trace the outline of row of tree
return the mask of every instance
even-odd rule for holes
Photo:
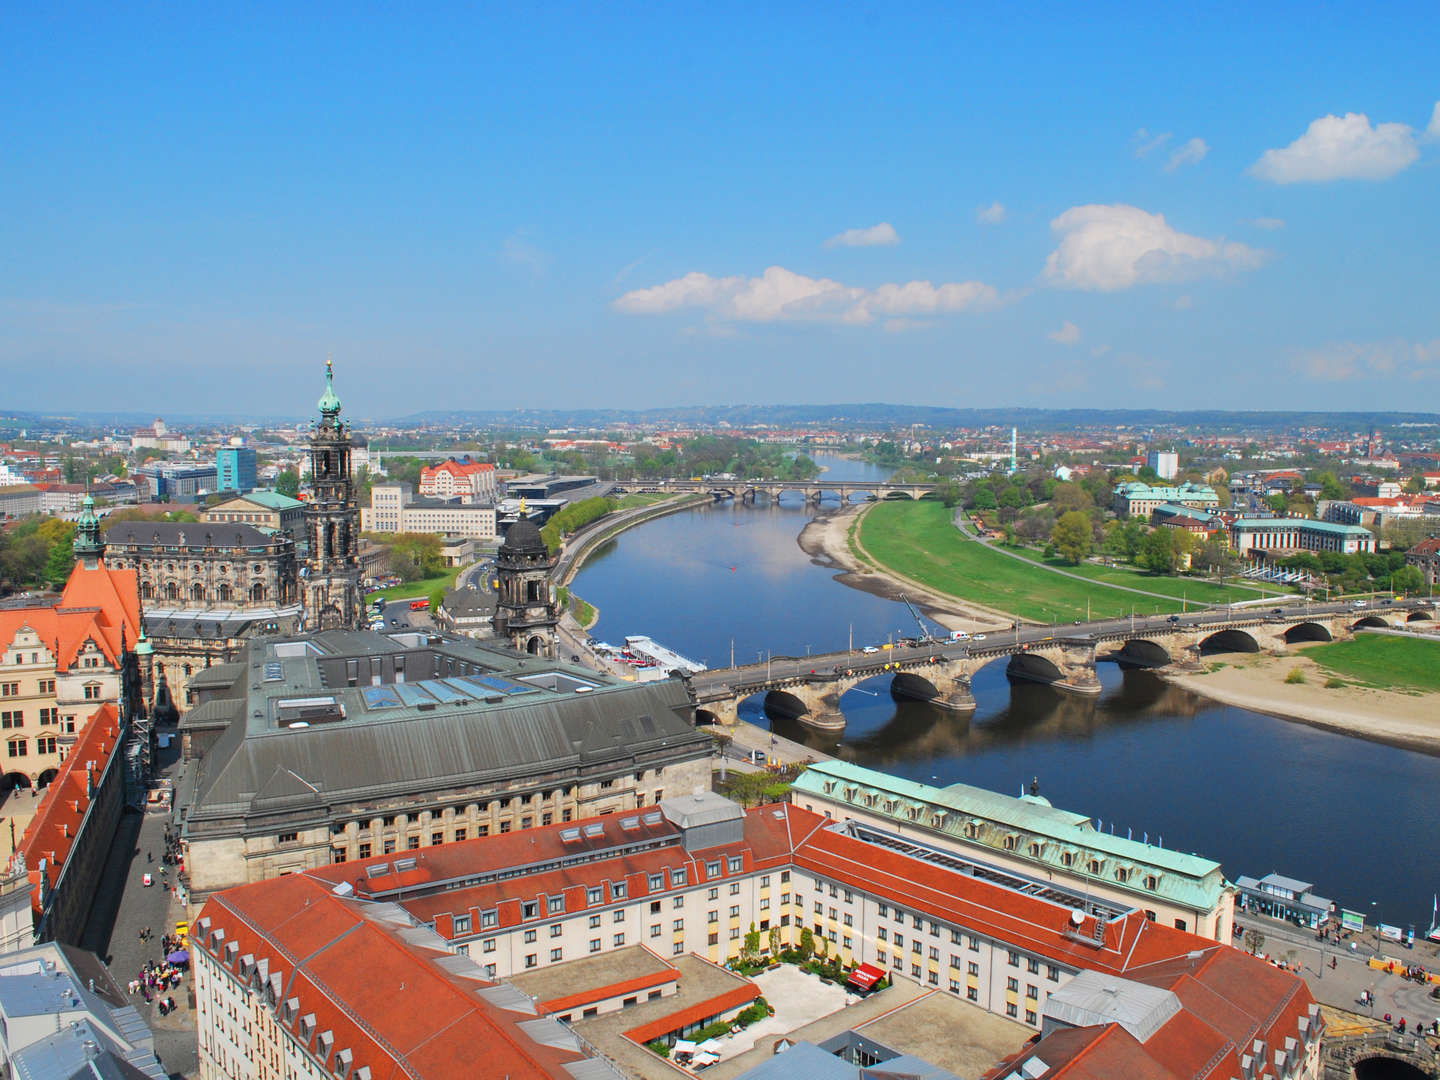
[[[62,586],[68,578],[74,564],[73,545],[75,525],[56,517],[33,517],[0,531],[0,593]]]

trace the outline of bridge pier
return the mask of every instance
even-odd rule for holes
[[[913,671],[897,671],[890,684],[891,697],[903,699],[923,701],[945,710],[960,713],[974,712],[977,706],[971,690],[970,680],[967,674],[941,674],[938,666],[934,668],[918,668]]]

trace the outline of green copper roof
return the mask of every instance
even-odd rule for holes
[[[273,510],[282,511],[303,507],[303,501],[269,490],[254,490],[238,498],[257,504]]]
[[[1041,797],[1009,796],[962,783],[940,788],[839,761],[814,763],[792,783],[793,791],[853,806],[861,812],[947,834],[972,844],[1003,850],[1007,854],[1073,874],[1093,856],[1102,861],[1101,874],[1110,886],[1143,895],[1152,894],[1196,910],[1209,910],[1217,904],[1226,885],[1219,862],[1098,831],[1088,816],[1054,807]],[[1114,870],[1122,865],[1136,868],[1124,885],[1116,883]],[[1014,850],[1003,849],[1004,836],[1010,833],[1020,834]],[[1145,889],[1146,870],[1158,876],[1156,889]],[[1040,841],[1040,855],[1030,855],[1029,843]],[[1070,867],[1061,862],[1067,850],[1076,858]],[[975,835],[966,835],[966,825],[979,824]],[[867,793],[877,796],[873,805],[864,801]],[[939,824],[935,823],[935,810],[945,813]]]
[[[330,416],[338,414],[341,410],[341,402],[334,392],[333,385],[333,362],[327,358],[326,371],[326,387],[324,393],[317,403],[320,411],[323,415]]]

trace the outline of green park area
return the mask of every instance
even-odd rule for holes
[[[1137,573],[1121,569],[1082,564],[1079,570],[1084,581],[1052,572],[1033,559],[1025,562],[966,538],[953,526],[951,509],[929,500],[914,502],[882,502],[871,507],[862,519],[858,537],[864,557],[942,593],[1040,622],[1123,616],[1133,613],[1180,612],[1186,600],[1223,603],[1230,599],[1255,599],[1259,593],[1243,587],[1223,587],[1210,582]],[[1142,596],[1113,587],[1121,584],[1162,596]]]
[[[652,505],[674,497],[673,495],[657,492],[637,492],[620,497],[618,504],[618,509],[625,510]]]
[[[1375,633],[1360,633],[1351,640],[1307,647],[1304,655],[1328,672],[1357,684],[1375,688],[1427,692],[1440,691],[1440,642]]]
[[[454,588],[457,571],[452,569],[442,574],[422,578],[405,583],[380,589],[367,593],[365,597],[367,604],[376,600],[391,600],[403,598],[431,597],[437,590],[448,590]]]
[[[1016,545],[1005,549],[1030,561],[1078,575],[1100,583],[1164,594],[1179,600],[1209,604],[1221,604],[1262,599],[1266,595],[1279,597],[1288,593],[1278,586],[1259,587],[1248,583],[1219,583],[1201,578],[1156,574],[1119,565],[1107,566],[1086,562],[1074,565],[1058,557],[1046,558],[1041,551]]]

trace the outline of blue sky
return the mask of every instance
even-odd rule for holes
[[[1435,409],[1440,371],[1440,77],[1435,60],[1440,8],[1419,3],[1384,6],[1250,5],[1136,14],[1136,6],[552,5],[504,9],[265,7],[199,17],[179,8],[70,7],[50,18],[10,7],[0,18],[0,367],[11,408],[298,413],[316,396],[328,349],[349,411],[379,417],[431,407],[506,408],[879,400],[961,406]]]

